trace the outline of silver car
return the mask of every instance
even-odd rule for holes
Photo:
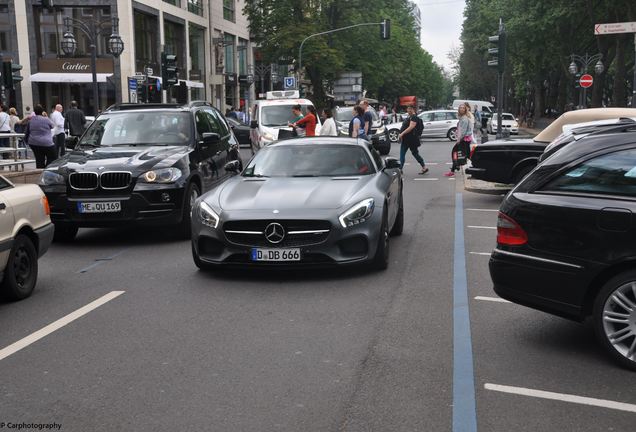
[[[265,147],[254,156],[240,176],[236,176],[198,199],[192,209],[192,251],[195,264],[203,270],[217,266],[286,267],[326,266],[367,263],[376,269],[386,269],[389,262],[389,236],[402,234],[404,213],[403,200],[403,179],[398,160],[391,158],[382,159],[367,141],[349,138],[327,137],[310,137],[279,141]]]
[[[432,111],[425,111],[418,114],[423,122],[424,128],[421,136],[429,138],[438,137],[445,137],[454,142],[456,141],[457,123],[457,111],[453,110],[436,110]],[[388,134],[391,142],[397,142],[402,123],[398,122],[387,125]]]

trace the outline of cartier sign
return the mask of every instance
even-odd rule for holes
[[[92,73],[91,62],[91,58],[61,58],[57,59],[38,59],[38,72],[61,73]],[[97,73],[114,73],[114,66],[112,58],[98,58],[96,61]]]

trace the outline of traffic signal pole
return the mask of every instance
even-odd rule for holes
[[[499,24],[498,35],[488,37],[489,41],[497,46],[493,48],[489,48],[488,53],[495,56],[493,59],[488,61],[488,66],[497,67],[497,131],[496,138],[500,140],[503,136],[502,123],[503,106],[505,62],[506,40],[506,34],[502,18],[500,18]]]

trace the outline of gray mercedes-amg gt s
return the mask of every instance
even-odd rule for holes
[[[280,141],[269,145],[258,152],[240,175],[230,179],[197,200],[192,210],[192,250],[195,263],[201,270],[220,265],[273,267],[278,266],[294,266],[335,265],[368,262],[376,269],[386,269],[389,261],[389,235],[400,235],[403,228],[403,180],[398,160],[389,157],[383,160],[367,141],[348,138],[328,137],[309,137]]]

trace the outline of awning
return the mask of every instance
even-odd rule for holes
[[[31,82],[69,83],[93,83],[92,73],[47,73],[41,72],[30,75]],[[107,81],[107,78],[113,75],[112,73],[97,73],[97,82],[103,83]]]
[[[203,83],[198,81],[184,80],[179,80],[179,84],[184,83],[187,87],[198,88],[204,88],[204,84]]]

